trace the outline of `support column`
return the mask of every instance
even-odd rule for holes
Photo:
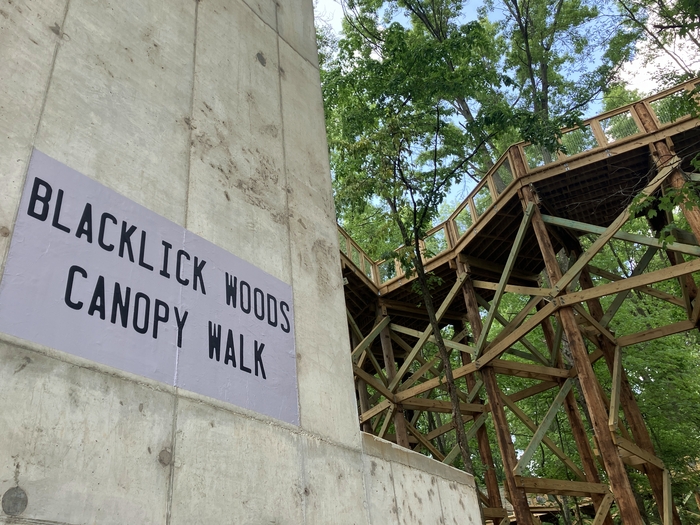
[[[622,520],[625,525],[643,525],[643,521],[636,503],[632,489],[623,462],[619,456],[608,426],[608,416],[604,402],[596,388],[597,379],[588,357],[588,353],[575,318],[573,308],[565,306],[559,310],[560,319],[569,344],[583,392],[589,409],[595,435],[609,479],[611,488],[618,506]],[[552,283],[558,282],[562,275],[552,244],[538,208],[536,208],[532,219],[532,223],[544,261],[549,278]],[[529,203],[537,203],[531,187],[524,187],[520,190],[524,208]]]
[[[587,482],[594,483],[601,483],[599,473],[581,416],[577,406],[573,390],[571,390],[567,395],[564,402],[564,406],[581,461]],[[555,334],[549,317],[542,322],[542,326],[546,343],[552,356],[555,349],[554,348]],[[604,500],[603,496],[595,493],[592,497],[596,514]],[[608,510],[603,525],[613,525],[613,521]],[[563,361],[560,352],[559,357],[559,367],[563,368]]]
[[[395,360],[390,333],[390,329],[387,325],[380,333],[380,339],[383,355],[384,363],[389,383],[393,381],[397,373]],[[403,411],[400,405],[397,404],[394,417],[394,424],[397,444],[405,448],[410,448],[406,424]],[[381,306],[378,309],[378,321],[387,315],[385,307]]]
[[[358,394],[359,404],[361,413],[367,412],[370,408],[369,395],[368,395],[366,382],[360,378],[356,378],[356,387]],[[368,433],[372,433],[371,421],[367,420],[361,424],[361,430]],[[350,336],[352,348],[355,348],[360,342],[354,332],[350,329]]]
[[[485,476],[485,481],[490,508],[503,508],[493,457],[487,430],[485,425],[481,425],[477,431],[476,435],[480,456],[482,463],[486,469]],[[473,374],[468,374],[465,378],[469,393],[476,385],[476,380]],[[471,356],[467,353],[461,352],[462,363],[465,365],[472,361]],[[466,272],[464,266],[458,262],[458,270],[461,274]],[[465,303],[470,304],[467,296],[468,292],[463,288],[463,294],[465,299]],[[474,402],[482,404],[481,396],[478,396]],[[473,307],[478,316],[478,304]],[[475,333],[473,334],[476,340],[479,336]],[[468,310],[472,309],[468,305]]]
[[[644,450],[656,456],[651,438],[629,382],[623,367],[621,376],[620,391],[620,402],[636,444]],[[643,469],[647,476],[661,517],[664,515],[663,479],[663,470],[650,464],[644,464]],[[604,358],[611,373],[613,369],[615,347],[607,338],[599,336],[599,347],[603,353]],[[604,313],[599,299],[593,299],[586,302],[591,316],[598,321],[603,317]],[[587,265],[582,270],[579,281],[582,289],[589,289],[594,287]],[[673,509],[673,525],[681,525],[679,514],[674,504]]]
[[[533,517],[530,511],[525,491],[516,484],[514,473],[517,461],[505,412],[495,374],[491,367],[487,366],[481,369],[481,375],[486,389],[493,418],[494,424],[505,472],[506,485],[515,514],[518,525],[534,525]],[[468,277],[462,286],[467,312],[467,317],[472,329],[474,338],[478,340],[481,335],[482,323],[479,315],[478,304],[475,291],[471,281]]]

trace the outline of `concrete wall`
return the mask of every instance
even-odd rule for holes
[[[103,366],[0,333],[0,496],[18,485],[27,493],[28,504],[17,518],[0,513],[0,523],[132,524],[317,524],[464,523],[479,522],[473,480],[465,474],[358,432],[333,210],[311,0],[0,0],[0,268],[5,264],[30,155],[34,147],[293,285],[301,427],[296,427],[204,397]]]

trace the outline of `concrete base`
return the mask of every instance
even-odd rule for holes
[[[480,523],[473,477],[463,472],[363,432],[360,449],[346,447],[295,427],[222,403],[3,335],[0,339],[0,472],[0,495],[17,485],[27,493],[28,505],[18,517],[0,516],[0,523],[29,524],[207,524],[224,523],[257,524],[451,524]]]

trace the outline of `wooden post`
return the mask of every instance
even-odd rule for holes
[[[389,326],[387,325],[380,331],[380,340],[382,349],[385,368],[389,384],[393,381],[396,375],[396,366]],[[406,423],[403,411],[400,405],[397,404],[394,417],[394,423],[396,438],[396,443],[400,446],[410,449]],[[386,308],[382,306],[378,308],[378,316],[377,320],[378,324],[382,320],[381,318],[386,317]]]
[[[564,406],[586,477],[586,481],[593,483],[599,483],[601,482],[597,466],[580,413],[577,407],[574,392],[570,391],[567,395],[564,402]],[[543,321],[542,326],[545,339],[550,351],[553,356],[556,342],[556,335],[549,318]],[[594,509],[599,512],[604,503],[604,498],[599,494],[591,494],[594,505]],[[605,512],[605,519],[601,522],[605,525],[614,525],[608,509]],[[563,361],[560,354],[558,354],[558,362],[560,367],[563,367]]]
[[[486,470],[485,475],[485,482],[488,494],[489,506],[492,508],[503,508],[492,452],[488,435],[485,425],[480,425],[476,432],[476,436],[481,460]],[[465,378],[469,393],[474,389],[477,383],[476,379],[473,374],[468,374]],[[471,363],[471,356],[465,352],[460,352],[463,365]],[[458,271],[462,273],[466,272],[464,265],[458,262]],[[478,304],[475,304],[467,310],[473,309],[478,318]],[[467,297],[467,293],[463,288],[463,295],[468,306],[469,302]],[[474,401],[475,403],[482,404],[481,396],[478,396]]]
[[[515,514],[516,519],[519,525],[535,525],[530,511],[527,496],[523,488],[517,486],[513,471],[517,463],[515,452],[504,408],[495,374],[492,368],[488,366],[481,370],[483,383],[486,388],[500,450],[505,471],[506,485]],[[463,293],[467,310],[467,317],[472,329],[474,338],[478,340],[481,335],[482,327],[475,290],[471,281],[467,277],[462,286]],[[492,492],[489,487],[489,497]]]
[[[654,447],[643,417],[637,403],[623,367],[620,369],[620,380],[619,399],[636,444],[644,450],[656,456]],[[641,466],[648,478],[660,515],[664,513],[663,471],[654,466],[649,464]],[[610,372],[614,372],[615,350],[615,345],[605,337],[599,337],[599,346]],[[603,319],[604,312],[600,302],[598,298],[587,300],[587,306],[592,317],[597,320]],[[583,290],[595,287],[587,265],[582,270],[579,282]],[[673,511],[673,525],[682,525],[675,505]]]
[[[576,321],[573,308],[567,306],[558,310],[563,329],[567,337],[584,396],[588,406],[595,435],[605,468],[608,474],[611,488],[617,502],[622,520],[626,525],[643,525],[643,521],[636,503],[626,471],[608,427],[608,416],[604,402],[596,388],[597,380],[590,362],[587,350]],[[544,261],[547,273],[551,282],[556,283],[560,281],[562,274],[545,225],[537,208],[532,219],[532,223]],[[529,202],[537,202],[532,190],[529,186],[520,189],[524,209]]]
[[[360,412],[363,413],[367,412],[370,408],[369,395],[368,395],[366,382],[360,378],[356,378],[356,386],[358,393]],[[355,348],[360,342],[358,337],[353,330],[350,330],[350,336],[352,348]],[[361,423],[361,430],[368,433],[372,433],[371,421],[368,420]]]

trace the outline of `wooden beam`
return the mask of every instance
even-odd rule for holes
[[[473,347],[447,339],[443,339],[444,343],[447,348],[456,349],[462,352],[465,352],[473,355],[477,350]],[[414,337],[420,337],[423,333],[417,330],[416,330],[392,323],[390,327],[393,331]],[[436,340],[433,334],[426,340],[429,342],[435,343]]]
[[[406,358],[397,375],[389,384],[389,390],[395,392],[402,378],[408,370],[415,357],[432,334],[432,325],[429,324],[425,331],[421,335],[418,341],[414,346],[412,350]],[[457,277],[456,281],[436,313],[436,318],[438,322],[450,306],[454,298],[461,288],[463,282],[466,277],[466,274]]]
[[[613,282],[576,292],[560,296],[556,300],[560,306],[571,305],[588,300],[618,293],[622,291],[628,290],[667,280],[698,271],[700,271],[700,259],[694,259],[694,260],[674,266]]]
[[[608,516],[609,511],[614,498],[613,494],[608,492],[604,497],[600,506],[597,511],[592,525],[603,525],[603,524]]]
[[[545,436],[556,416],[566,396],[570,390],[573,384],[573,379],[567,379],[564,383],[553,401],[539,426],[534,432],[533,437],[518,461],[513,473],[517,476],[523,475],[523,472],[530,462],[534,454]]]
[[[356,376],[362,379],[370,386],[379,392],[388,399],[393,401],[394,394],[390,391],[373,376],[361,369],[355,365],[353,365],[353,370]]]
[[[380,336],[380,340],[385,367],[388,381],[392,381],[396,375],[396,363],[390,333],[389,324],[382,329]],[[396,440],[396,444],[405,448],[409,448],[409,441],[402,407],[397,407],[394,416],[394,421]],[[385,308],[380,306],[378,310],[380,316],[384,313],[384,318],[388,318]]]
[[[385,400],[376,405],[371,409],[364,413],[360,415],[360,422],[363,423],[367,421],[391,407],[394,404],[386,398]]]
[[[568,455],[561,450],[551,439],[546,436],[543,436],[542,443],[550,449],[580,480],[585,481],[586,477],[579,467],[570,459]],[[528,428],[531,432],[536,433],[538,428],[536,424],[528,417],[522,409],[521,409],[507,396],[502,395],[502,399],[506,405]]]
[[[380,333],[381,333],[382,329],[389,325],[391,321],[390,317],[386,316],[381,319],[373,328],[372,330],[352,352],[352,357],[354,361],[358,361],[359,355],[363,350],[367,349]]]
[[[617,342],[620,347],[624,347],[674,334],[691,330],[695,328],[695,322],[689,320],[687,321],[682,321],[661,327],[655,328],[624,336],[619,337]]]
[[[546,297],[552,295],[553,289],[549,288],[529,287],[513,285],[506,285],[504,291],[507,293],[512,293],[522,295],[537,296]],[[480,280],[473,280],[474,287],[478,289],[497,290],[498,286],[498,283]]]
[[[450,401],[446,401],[433,399],[419,398],[414,397],[401,404],[406,410],[413,410],[430,411],[440,413],[451,413],[452,409]],[[475,413],[482,413],[486,411],[483,404],[476,404],[460,403],[460,409],[463,414],[472,415]]]
[[[620,231],[612,235],[612,238],[659,249],[663,249],[672,250],[677,252],[700,257],[700,246],[678,243],[664,243],[657,238],[634,234]],[[542,218],[545,223],[600,235],[605,233],[606,228],[585,223],[551,216],[542,214]]]
[[[614,442],[621,448],[629,452],[633,455],[638,457],[644,461],[653,465],[660,469],[665,469],[664,463],[659,458],[654,455],[649,453],[630,441],[617,435],[613,435]]]
[[[584,497],[594,494],[599,494],[606,495],[609,491],[608,486],[604,484],[573,481],[569,481],[554,479],[535,478],[516,476],[516,480],[517,484],[529,493],[551,494]]]
[[[493,368],[495,372],[500,374],[533,379],[539,379],[545,381],[550,381],[554,379],[567,379],[570,375],[569,371],[564,369],[548,367],[498,359],[492,361],[489,365]]]
[[[685,307],[684,301],[681,299],[665,292],[646,286],[640,286],[633,289],[637,291],[657,298],[683,308]],[[626,278],[596,267],[592,265],[587,265],[591,273],[609,280],[612,281],[620,281]]]
[[[604,315],[600,320],[600,325],[606,328],[631,291],[630,289],[617,295]],[[652,247],[647,249],[641,260],[636,264],[631,275],[633,277],[642,273],[651,261],[658,250]]]
[[[622,376],[622,359],[620,346],[616,346],[615,350],[613,371],[611,375],[612,382],[608,425],[611,431],[615,432],[618,428],[619,413],[621,380]]]
[[[408,431],[416,437],[421,445],[422,445],[439,461],[443,461],[445,457],[439,450],[433,446],[431,442],[426,439],[411,423],[407,422],[406,423]]]
[[[495,313],[498,309],[502,297],[505,291],[505,287],[515,264],[516,260],[525,237],[525,234],[530,224],[535,207],[535,203],[529,203],[524,210],[524,214],[522,219],[502,274],[491,302],[491,307],[486,317],[482,322],[482,331],[476,343],[477,357],[482,353],[485,346],[489,331],[493,322]]]

